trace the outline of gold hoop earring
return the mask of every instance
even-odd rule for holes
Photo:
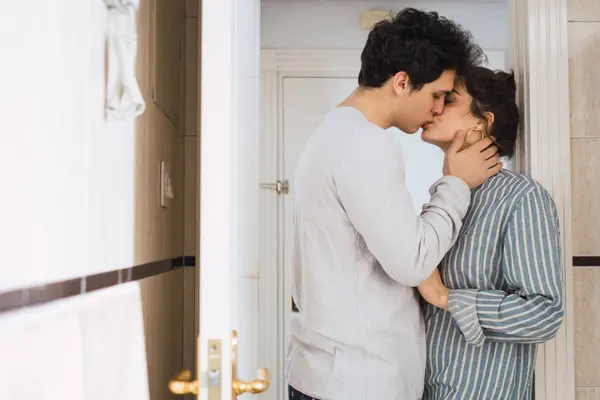
[[[484,130],[476,126],[476,127],[471,128],[467,133],[465,139],[465,143],[469,146],[470,146],[477,142],[471,142],[470,137],[473,132],[479,132],[480,134],[480,140],[484,139],[486,136]]]

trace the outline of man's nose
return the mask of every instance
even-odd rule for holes
[[[442,114],[444,110],[444,105],[442,102],[442,104],[434,106],[434,107],[432,110],[433,117],[434,116],[438,116]]]

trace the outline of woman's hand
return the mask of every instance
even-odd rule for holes
[[[417,287],[422,297],[429,303],[437,307],[447,310],[448,308],[448,300],[449,290],[443,283],[438,269],[436,268],[431,276]]]

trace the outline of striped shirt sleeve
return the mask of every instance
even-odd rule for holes
[[[514,209],[505,231],[503,244],[502,269],[510,291],[469,289],[451,290],[449,297],[449,310],[467,341],[472,345],[479,346],[486,341],[520,343],[541,343],[554,337],[563,319],[560,238],[556,207],[549,194],[539,185],[521,198]]]

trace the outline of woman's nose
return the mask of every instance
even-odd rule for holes
[[[440,115],[443,113],[444,109],[444,101],[442,100],[435,103],[434,106],[431,111],[434,116]]]
[[[442,114],[444,110],[444,106],[443,104],[439,107],[435,107],[437,108],[432,109],[432,112],[433,116],[438,116]]]

